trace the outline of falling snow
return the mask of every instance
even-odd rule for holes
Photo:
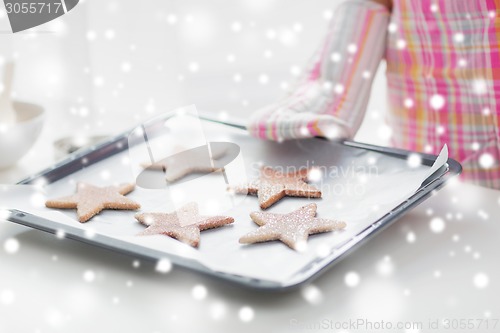
[[[344,276],[344,281],[345,283],[348,287],[353,288],[359,285],[360,281],[360,277],[358,273],[353,271],[349,272]]]
[[[396,47],[401,50],[405,48],[407,44],[405,40],[401,39],[398,39],[396,43]]]
[[[167,17],[167,22],[171,25],[172,25],[176,24],[178,20],[177,16],[173,14],[169,14]]]
[[[328,256],[331,252],[330,246],[328,244],[324,243],[321,243],[316,249],[316,253],[319,258],[324,258]]]
[[[14,303],[16,297],[14,291],[13,291],[9,289],[5,289],[7,290],[2,290],[0,294],[0,299],[3,305],[10,305],[13,303]]]
[[[91,30],[86,33],[86,38],[90,41],[92,41],[96,39],[97,35],[95,31],[94,31]]]
[[[391,138],[392,134],[392,128],[387,125],[383,124],[385,125],[380,126],[377,131],[378,137],[380,137],[382,139],[387,140]]]
[[[220,320],[224,318],[226,314],[227,310],[225,305],[223,302],[217,301],[219,302],[214,302],[214,303],[210,305],[210,310],[209,310],[211,317],[215,320]]]
[[[156,271],[160,273],[166,273],[170,272],[172,268],[172,264],[170,260],[165,258],[163,258],[158,261],[156,265]]]
[[[110,29],[108,29],[107,31],[106,29],[104,36],[105,34],[105,38],[109,40],[114,39],[116,34],[114,30]]]
[[[314,285],[309,285],[301,289],[301,293],[303,298],[309,303],[315,305],[320,304],[323,300],[323,295],[320,289]]]
[[[94,281],[96,276],[95,277],[95,272],[91,270],[88,270],[83,273],[83,280],[86,282],[90,283]]]
[[[412,99],[410,98],[406,98],[404,101],[404,106],[409,109],[413,107],[414,105],[414,103]]]
[[[65,238],[66,234],[64,230],[59,229],[59,230],[56,231],[56,236],[58,239],[62,239]]]
[[[96,76],[94,79],[94,85],[98,87],[102,86],[104,83],[104,78],[100,76]]]
[[[445,104],[445,100],[444,97],[438,94],[434,94],[436,95],[431,96],[430,102],[430,106],[435,110],[439,110],[443,108]]]
[[[442,218],[436,217],[430,220],[430,228],[432,232],[437,233],[442,233],[444,230],[446,226],[445,222]]]
[[[122,62],[121,66],[121,70],[125,73],[126,73],[130,72],[131,68],[132,68],[132,66],[130,62]]]
[[[334,88],[335,93],[340,94],[342,94],[344,91],[344,86],[341,84],[336,84]]]
[[[231,24],[231,30],[235,32],[240,32],[242,29],[242,25],[241,23],[236,21]]]
[[[290,68],[290,73],[294,76],[298,76],[300,75],[302,71],[300,67],[296,65],[295,65]]]
[[[488,275],[482,272],[475,274],[473,278],[473,283],[476,288],[481,289],[485,289],[489,284],[489,279]]]
[[[269,81],[269,76],[266,74],[261,74],[258,79],[259,83],[263,84],[264,85],[268,83]]]
[[[190,64],[189,62],[188,69],[189,71],[194,72],[192,73],[198,72],[199,68],[199,64],[196,62],[191,62]]]
[[[308,181],[313,182],[318,182],[322,180],[323,174],[320,168],[314,167],[310,169],[307,175]]]
[[[464,34],[460,32],[459,32],[455,34],[453,38],[456,43],[462,43],[465,39]]]
[[[411,168],[416,168],[422,165],[422,157],[418,154],[414,153],[410,153],[407,159],[407,165]]]
[[[493,167],[495,163],[495,159],[494,158],[491,154],[487,153],[484,153],[480,155],[479,160],[479,165],[484,169],[488,169]]]
[[[86,238],[90,239],[94,238],[96,234],[96,230],[93,228],[87,228],[84,233]],[[98,218],[97,216],[96,218]]]
[[[323,13],[323,18],[327,20],[330,20],[333,16],[333,11],[329,10],[325,10]]]
[[[269,29],[266,33],[267,38],[273,40],[271,39],[275,39],[277,35],[276,31],[273,29]]]
[[[334,62],[339,62],[342,58],[343,57],[339,54],[341,53],[334,52],[333,54],[332,52],[331,59]]]
[[[485,95],[488,91],[488,86],[486,80],[482,79],[474,79],[472,83],[472,91],[477,95]]]
[[[397,24],[396,24],[392,22],[388,25],[388,29],[389,33],[393,33],[397,32],[398,28]]]
[[[234,82],[241,82],[242,78],[241,74],[237,74],[239,73],[235,74],[234,73],[233,78]]]
[[[377,263],[376,268],[378,274],[384,276],[391,276],[394,270],[394,264],[390,256],[385,256],[384,258]]]
[[[4,249],[6,253],[10,254],[14,254],[18,252],[20,248],[20,245],[18,240],[14,238],[8,238],[4,243]]]
[[[201,300],[205,299],[208,293],[207,288],[203,285],[198,285],[194,286],[191,292],[192,297],[197,300]]]
[[[349,53],[354,54],[358,51],[358,48],[356,44],[349,44],[347,50]]]

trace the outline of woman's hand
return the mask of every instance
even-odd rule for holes
[[[312,110],[322,110],[328,108],[328,104],[332,101],[332,93],[331,88],[323,84],[319,80],[310,82],[304,87],[295,93],[288,96],[279,102],[268,105],[256,111],[247,127],[252,135],[264,139],[268,139],[278,141],[289,139],[293,139],[313,137],[324,137],[333,140],[347,139],[351,136],[348,129],[348,124],[340,119],[328,114],[320,114],[312,112]]]

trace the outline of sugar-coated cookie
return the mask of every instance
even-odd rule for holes
[[[342,229],[346,227],[346,222],[316,218],[317,205],[313,203],[302,207],[290,213],[282,214],[263,212],[252,212],[250,216],[254,222],[260,226],[258,229],[240,238],[239,242],[243,244],[248,244],[278,240],[289,246],[291,248],[297,250],[303,249],[307,243],[308,236],[312,234],[328,232]]]
[[[77,209],[78,220],[82,223],[86,222],[103,210],[107,209],[122,210],[135,210],[140,208],[139,204],[124,196],[134,190],[135,184],[124,184],[117,186],[98,187],[90,184],[81,182],[77,186],[77,193],[73,195],[46,201],[46,207],[50,208],[67,209]]]
[[[320,198],[322,194],[320,190],[313,186],[306,183],[309,169],[302,169],[296,172],[284,173],[269,167],[262,167],[260,171],[260,175],[259,179],[244,186],[229,187],[233,190],[238,193],[256,194],[258,197],[259,204],[262,209],[266,209],[277,202],[284,197],[288,196],[314,198]]]
[[[200,216],[197,204],[193,202],[187,204],[176,211],[169,213],[141,213],[136,215],[136,219],[142,224],[148,227],[137,236],[162,234],[174,238],[191,246],[198,247],[200,240],[200,231],[220,227],[234,222],[234,218],[227,216]]]

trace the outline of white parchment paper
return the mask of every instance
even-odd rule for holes
[[[342,220],[348,224],[344,231],[310,236],[307,249],[300,254],[278,241],[252,245],[240,245],[237,239],[258,227],[249,217],[250,212],[260,210],[255,196],[243,196],[231,197],[225,190],[227,186],[221,174],[209,174],[160,191],[138,188],[128,196],[142,205],[141,212],[170,212],[184,202],[197,201],[202,214],[218,214],[233,216],[236,223],[222,228],[201,232],[200,248],[196,249],[163,235],[139,237],[135,235],[145,228],[134,219],[134,211],[104,211],[86,224],[77,223],[75,210],[57,210],[44,208],[44,200],[74,193],[77,182],[83,181],[102,186],[126,182],[134,182],[141,163],[147,162],[136,156],[148,156],[145,143],[133,148],[130,153],[126,151],[75,173],[54,183],[42,187],[24,186],[3,186],[0,190],[0,207],[25,211],[57,222],[63,231],[67,225],[84,230],[90,235],[100,234],[159,251],[166,257],[173,254],[197,261],[212,270],[279,283],[283,283],[320,256],[324,256],[335,249],[372,224],[408,198],[429,175],[431,168],[427,166],[410,167],[407,161],[380,153],[316,139],[279,143],[257,140],[248,136],[245,131],[214,123],[202,121],[206,141],[225,141],[238,144],[241,149],[240,156],[227,166],[229,182],[257,178],[260,165],[274,166],[290,172],[294,168],[311,167],[315,170],[312,184],[321,188],[323,195],[322,199],[285,198],[266,211],[284,214],[312,202],[318,204],[318,217]],[[193,135],[195,142],[190,142],[189,135],[183,135],[181,140],[176,139],[175,131],[168,131],[163,135],[152,140],[166,147],[166,152],[179,146],[191,147],[200,143],[200,135]],[[177,123],[176,128],[188,134],[192,126],[199,127],[199,123],[190,124],[189,120]],[[435,170],[447,162],[447,153],[444,149]]]

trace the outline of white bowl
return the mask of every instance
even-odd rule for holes
[[[30,149],[38,138],[43,126],[44,114],[44,109],[40,106],[33,104],[15,101],[14,102],[14,107],[17,117],[17,123],[10,125],[0,124],[0,169],[4,169],[13,165],[25,155]]]

